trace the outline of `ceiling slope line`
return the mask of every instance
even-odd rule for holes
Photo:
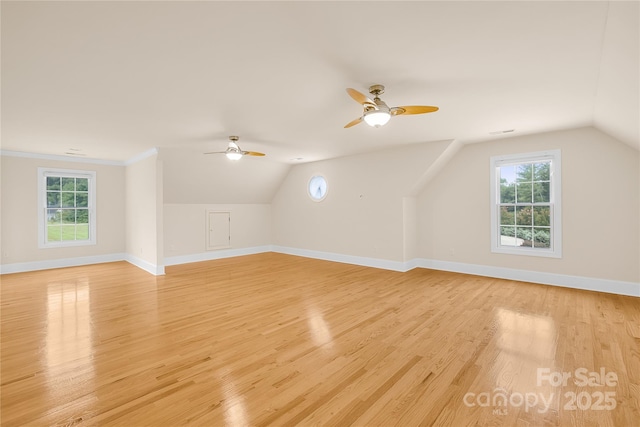
[[[449,144],[442,152],[438,158],[433,162],[419,179],[406,196],[409,197],[416,197],[436,175],[437,176],[444,167],[457,153],[463,146],[464,144],[457,139],[453,139]]]
[[[136,163],[147,158],[158,154],[159,152],[158,148],[154,147],[150,149],[136,155],[121,163],[124,164],[122,165],[128,166]]]

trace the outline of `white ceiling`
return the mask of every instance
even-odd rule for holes
[[[71,150],[91,158],[124,161],[155,147],[183,148],[192,152],[224,150],[228,134],[239,135],[242,149],[266,152],[270,160],[291,163],[324,159],[412,143],[454,139],[467,143],[497,138],[490,132],[515,129],[509,136],[589,125],[593,125],[639,150],[639,2],[479,2],[1,2],[2,70],[2,150],[64,155]],[[348,86],[366,93],[369,84],[382,83],[388,88],[382,97],[390,106],[419,104],[440,106],[440,111],[432,114],[394,118],[385,128],[375,129],[363,124],[344,130],[344,125],[361,114],[361,107],[344,92]]]

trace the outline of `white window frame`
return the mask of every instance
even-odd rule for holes
[[[38,248],[52,248],[97,245],[96,232],[96,171],[91,171],[38,167]],[[89,226],[89,239],[85,240],[61,241],[47,242],[47,194],[46,179],[50,176],[57,176],[81,178],[88,178],[88,204]]]
[[[562,199],[561,190],[561,150],[549,150],[537,152],[496,156],[490,158],[491,231],[491,251],[495,253],[534,256],[558,258],[562,258],[562,214],[561,203]],[[510,246],[503,246],[500,242],[500,195],[499,168],[503,166],[544,161],[551,160],[550,179],[551,231],[550,248],[537,248]]]

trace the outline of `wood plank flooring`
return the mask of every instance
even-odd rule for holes
[[[636,426],[640,424],[640,299],[636,298],[420,269],[402,273],[270,253],[169,267],[166,276],[154,277],[124,262],[1,276],[1,426],[316,426],[420,426],[427,425],[534,426],[541,425],[606,426]],[[570,375],[565,384],[559,378]]]

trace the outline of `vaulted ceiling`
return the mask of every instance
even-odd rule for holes
[[[592,125],[639,150],[639,2],[525,2],[241,2],[1,2],[2,68],[2,149],[123,161],[154,147],[198,153],[225,149],[228,135],[240,135],[242,149],[267,152],[266,160],[289,163],[313,161],[413,143],[455,139],[465,144],[501,137],[495,133],[513,129],[510,136]],[[384,100],[391,106],[421,104],[441,107],[437,113],[395,118],[386,126],[377,130],[362,124],[346,130],[342,126],[362,114],[362,108],[345,93],[347,86],[366,93],[370,84],[385,84]]]

